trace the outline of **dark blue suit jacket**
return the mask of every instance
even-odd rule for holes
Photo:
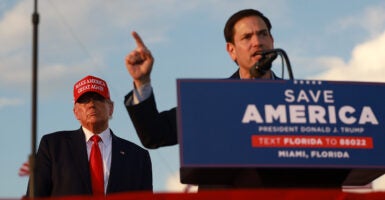
[[[80,129],[71,131],[61,131],[49,134],[42,137],[36,157],[35,168],[35,197],[57,196],[76,195],[92,195],[92,190],[86,146],[85,135],[81,128]],[[150,157],[148,151],[133,143],[116,136],[111,131],[112,135],[111,162],[110,174],[107,189],[107,194],[121,192],[147,190],[152,191],[152,169]],[[29,190],[26,195],[29,196]]]

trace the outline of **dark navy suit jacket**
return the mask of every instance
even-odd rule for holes
[[[49,134],[42,137],[36,157],[35,168],[35,197],[57,196],[76,195],[92,195],[92,190],[88,159],[86,147],[85,135],[81,128],[80,129],[71,131],[62,131]],[[107,189],[107,194],[120,192],[148,190],[152,192],[152,169],[150,157],[148,151],[137,145],[114,135],[111,130],[112,139],[111,156],[111,166]],[[29,190],[26,195],[29,196]]]

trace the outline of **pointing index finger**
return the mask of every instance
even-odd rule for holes
[[[133,38],[134,37],[136,44],[138,48],[146,48],[146,47],[141,38],[137,32],[133,31],[132,34]]]

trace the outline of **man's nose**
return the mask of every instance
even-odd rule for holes
[[[97,100],[93,98],[89,98],[86,104],[90,106],[94,106],[96,101],[97,101]]]
[[[258,34],[255,34],[252,36],[252,40],[251,41],[253,46],[261,46],[262,44],[262,39]]]

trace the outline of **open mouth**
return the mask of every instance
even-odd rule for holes
[[[255,52],[251,55],[251,56],[255,63],[256,62],[258,61],[262,58],[261,53],[263,51],[257,51]]]
[[[251,55],[254,57],[260,55],[265,51],[262,50],[258,50],[256,51]]]

